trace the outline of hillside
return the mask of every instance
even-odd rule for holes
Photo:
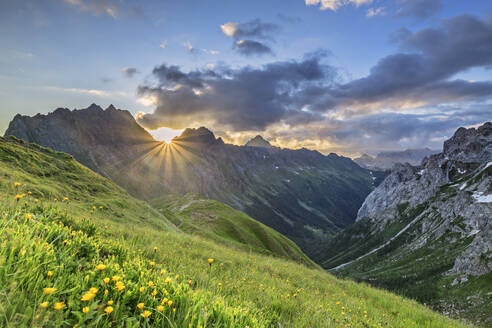
[[[183,196],[169,195],[150,201],[151,205],[164,215],[181,230],[193,235],[198,235],[226,246],[233,246],[243,250],[292,259],[312,267],[317,267],[293,242],[279,233],[253,219],[245,214],[217,201],[204,199],[192,194],[188,194]]]
[[[1,208],[0,293],[5,301],[0,303],[0,325],[8,327],[74,327],[144,326],[163,327],[329,327],[335,326],[366,327],[463,327],[467,325],[446,318],[413,301],[354,282],[339,280],[322,270],[308,268],[295,262],[243,251],[216,243],[197,235],[193,236],[180,232],[160,214],[142,202],[135,200],[111,182],[76,163],[70,156],[14,140],[0,139]]]
[[[225,143],[206,128],[187,129],[169,144],[157,142],[134,121],[129,112],[110,107],[104,110],[95,104],[88,108],[79,110],[58,109],[50,114],[31,117],[18,115],[12,120],[6,133],[41,145],[72,154],[80,163],[111,179],[134,195],[142,199],[152,199],[172,193],[177,194],[195,193],[204,198],[221,201],[274,229],[297,243],[308,255],[317,250],[317,241],[325,239],[340,231],[355,220],[359,208],[368,194],[372,191],[379,180],[374,178],[369,170],[361,168],[350,159],[332,154],[325,156],[318,152],[305,149],[293,150],[264,146],[268,143],[260,137],[255,138],[248,146],[237,146]]]
[[[492,125],[490,121],[477,129],[458,129],[453,137],[444,143],[443,152],[432,156],[417,167],[406,165],[398,165],[381,185],[367,198],[359,213],[357,222],[351,226],[324,247],[328,251],[323,254],[322,265],[338,275],[349,277],[393,290],[415,299],[453,317],[466,318],[484,326],[491,326],[492,299]]]

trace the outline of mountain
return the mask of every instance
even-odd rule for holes
[[[0,293],[5,300],[0,307],[0,327],[125,327],[129,326],[170,327],[249,327],[253,328],[296,327],[320,328],[337,326],[364,327],[390,326],[398,328],[422,326],[466,328],[470,325],[444,317],[411,300],[350,281],[340,280],[316,267],[311,268],[288,259],[258,254],[257,248],[247,249],[222,240],[217,242],[205,235],[208,224],[200,224],[204,220],[226,221],[230,209],[214,202],[192,204],[189,211],[179,209],[190,200],[200,200],[194,196],[165,200],[166,213],[155,210],[145,202],[134,198],[114,183],[78,163],[69,155],[13,138],[0,138],[0,229]],[[250,240],[262,240],[266,245],[285,244],[274,232],[268,237],[268,230],[243,216],[228,226],[232,229],[246,223],[248,227],[243,236],[257,232],[262,234]],[[181,232],[190,228],[184,225],[198,224],[204,234]],[[169,221],[180,219],[186,222],[178,228]],[[223,236],[231,236],[232,231],[224,234],[214,229],[210,232]]]
[[[5,134],[71,154],[81,163],[114,181],[135,196],[144,199],[153,199],[169,194],[195,193],[205,198],[221,201],[243,212],[292,239],[308,254],[317,249],[317,240],[327,238],[355,221],[358,210],[365,198],[379,181],[371,171],[362,168],[349,159],[335,154],[323,155],[318,152],[305,149],[293,150],[274,147],[240,146],[226,144],[206,128],[187,129],[169,144],[157,142],[137,124],[128,112],[115,109],[111,107],[105,110],[95,105],[85,109],[70,111],[66,109],[59,109],[47,115],[37,115],[33,117],[16,115]],[[254,144],[265,144],[258,137]]]
[[[466,318],[484,326],[491,326],[492,299],[492,123],[488,122],[476,129],[459,128],[452,137],[444,143],[443,152],[427,157],[418,168],[407,164],[396,165],[389,176],[368,196],[358,212],[358,221],[321,248],[325,251],[319,262],[334,273],[394,290],[427,304],[442,312],[455,317]]]
[[[257,136],[249,140],[245,145],[245,146],[254,147],[262,147],[267,148],[272,147],[270,143],[261,136],[259,135],[257,135]]]
[[[354,159],[354,161],[362,167],[375,170],[380,170],[382,171],[390,169],[396,164],[399,163],[401,164],[408,163],[412,165],[419,165],[424,158],[440,152],[437,150],[432,150],[428,148],[424,148],[422,149],[407,149],[403,151],[387,151],[378,153],[375,157],[373,157],[367,154],[364,154],[360,157]]]

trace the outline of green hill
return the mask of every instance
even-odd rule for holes
[[[0,244],[0,327],[78,327],[141,326],[164,327],[466,327],[462,323],[448,319],[415,302],[366,285],[337,279],[328,273],[287,260],[244,251],[205,238],[199,234],[192,235],[181,232],[161,214],[142,202],[136,200],[110,182],[76,163],[70,156],[13,140],[0,139]],[[215,259],[210,265],[208,259]]]
[[[296,244],[284,236],[245,214],[217,201],[204,199],[195,194],[188,194],[184,196],[170,195],[150,201],[151,205],[162,213],[173,223],[183,231],[192,234],[196,234],[222,244],[237,247],[242,250],[255,252],[292,259],[312,267],[317,266],[300,250]]]

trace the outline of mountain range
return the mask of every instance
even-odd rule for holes
[[[380,170],[382,171],[390,169],[396,164],[400,164],[407,163],[411,165],[419,165],[424,158],[429,156],[441,152],[438,150],[432,150],[429,148],[424,148],[420,149],[408,149],[401,151],[386,151],[378,153],[375,157],[364,153],[359,157],[353,160],[362,167],[374,170]]]
[[[65,108],[60,108],[47,115],[38,115],[31,117],[18,115],[14,117],[5,134],[73,155],[76,160],[98,173],[111,179],[137,197],[149,200],[172,194],[194,193],[206,198],[221,201],[247,214],[295,241],[308,255],[317,249],[317,242],[335,234],[355,221],[358,210],[366,197],[382,180],[385,174],[362,168],[350,159],[333,154],[326,156],[316,151],[305,149],[292,150],[273,147],[259,135],[242,147],[225,143],[206,128],[187,129],[168,144],[154,140],[151,135],[137,124],[129,112],[117,109],[112,105],[105,109],[93,104],[87,108],[73,111]]]

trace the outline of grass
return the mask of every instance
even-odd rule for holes
[[[163,214],[132,198],[116,185],[84,168],[68,156],[15,141],[0,140],[0,298],[0,326],[7,327],[108,327],[112,326],[147,327],[468,327],[463,323],[449,319],[411,300],[355,282],[338,279],[323,271],[285,259],[245,251],[199,234],[183,233]]]
[[[242,250],[291,259],[311,267],[318,267],[299,248],[295,243],[279,233],[241,212],[234,209],[227,205],[217,201],[204,199],[194,194],[187,194],[183,196],[169,195],[152,200],[150,204],[182,230],[190,234],[195,234],[224,245]]]

